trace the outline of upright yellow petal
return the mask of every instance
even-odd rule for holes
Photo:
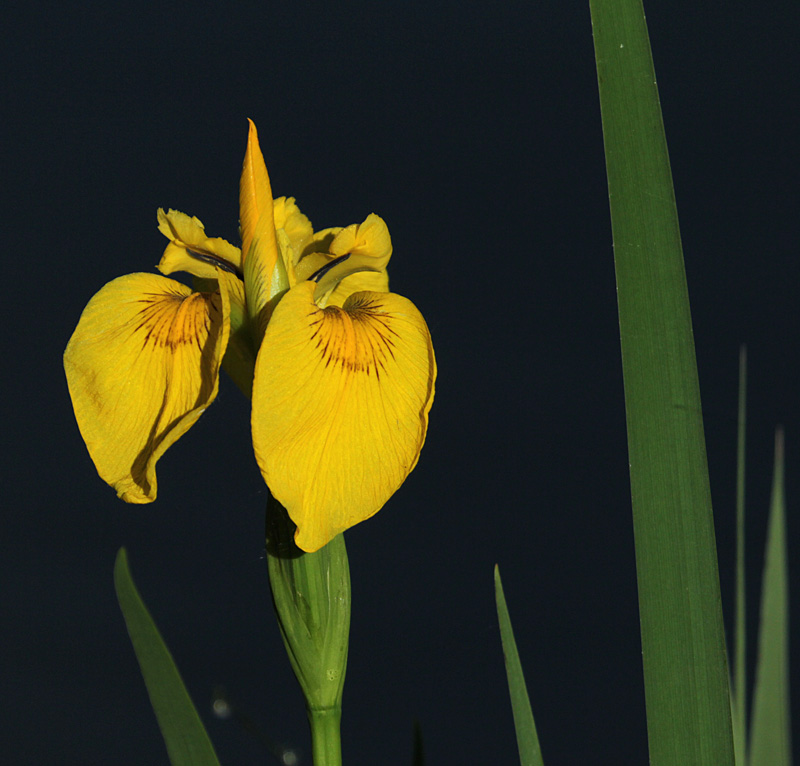
[[[290,240],[295,259],[299,259],[303,251],[312,239],[313,235],[313,228],[309,218],[300,211],[293,197],[281,197],[274,200],[274,223],[276,230],[284,229]]]
[[[260,148],[255,124],[250,119],[248,142],[240,183],[240,222],[242,238],[242,256],[248,308],[251,317],[256,318],[272,296],[271,291],[274,270],[279,256],[274,221],[274,207],[270,181]]]
[[[305,551],[316,551],[341,532],[378,512],[415,466],[425,438],[436,373],[434,354],[426,323],[411,301],[395,294],[363,292],[352,295],[343,307],[319,308],[314,301],[314,282],[302,282],[290,290],[277,306],[268,326],[256,363],[252,415],[253,440],[257,461],[270,490],[297,525],[296,544]]]
[[[143,503],[154,501],[157,491],[155,465],[162,454],[194,424],[217,394],[220,366],[228,339],[229,323],[228,281],[236,278],[219,270],[219,293],[195,293],[180,283],[162,276],[139,273],[121,277],[105,285],[89,302],[65,351],[64,364],[76,418],[86,445],[100,475],[126,502]]]

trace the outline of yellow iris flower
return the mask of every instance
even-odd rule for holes
[[[292,198],[273,199],[269,179],[252,121],[240,186],[241,251],[223,239],[207,237],[201,221],[176,211],[158,211],[158,227],[170,241],[158,266],[163,275],[183,270],[197,278],[198,292],[164,276],[140,273],[120,277],[104,286],[89,302],[64,353],[65,370],[77,422],[99,474],[128,503],[151,503],[157,495],[156,464],[163,453],[192,426],[216,396],[221,364],[252,400],[252,436],[257,463],[273,496],[285,507],[296,526],[295,541],[303,551],[317,551],[339,533],[378,512],[415,466],[426,435],[437,370],[429,331],[418,309],[407,299],[389,292],[386,267],[393,248],[385,222],[373,213],[361,224],[315,232]]]

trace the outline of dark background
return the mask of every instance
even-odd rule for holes
[[[0,728],[5,758],[14,763],[167,763],[164,749],[113,592],[112,567],[117,548],[127,546],[134,576],[171,648],[224,764],[269,762],[265,749],[236,725],[212,718],[209,700],[217,683],[273,737],[309,752],[304,710],[272,616],[263,550],[264,488],[250,448],[247,402],[226,378],[216,403],[159,463],[159,498],[150,506],[124,506],[97,477],[72,417],[60,356],[86,302],[104,283],[124,273],[153,270],[166,243],[154,224],[158,205],[199,216],[210,234],[237,241],[238,185],[249,116],[256,121],[275,193],[293,195],[317,228],[360,222],[371,211],[385,217],[393,237],[392,288],[415,302],[430,323],[440,371],[428,438],[417,469],[376,518],[347,532],[354,605],[343,727],[345,763],[410,763],[413,720],[420,720],[430,764],[516,762],[516,747],[494,608],[492,567],[500,564],[547,764],[645,764],[647,756],[613,261],[588,3],[499,2],[85,4],[33,2],[6,15],[3,27],[5,346],[2,572],[4,627]],[[723,4],[653,0],[647,9],[682,227],[701,382],[725,607],[732,609],[737,354],[741,341],[749,348],[748,547],[751,649],[770,482],[774,426],[786,425],[790,560],[798,549],[798,306],[796,5],[785,0]]]

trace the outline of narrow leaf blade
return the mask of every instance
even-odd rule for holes
[[[789,640],[788,576],[785,531],[784,474],[784,451],[782,431],[776,432],[774,471],[762,590],[757,659],[750,738],[749,766],[791,766],[791,749],[788,646]]]
[[[737,766],[746,766],[747,739],[746,718],[747,691],[746,686],[746,605],[745,572],[745,493],[746,395],[747,360],[746,348],[743,344],[740,349],[739,362],[739,385],[737,439],[736,506],[736,581],[735,592],[736,598],[734,638],[735,648],[734,678],[731,691],[734,746]]]
[[[159,725],[173,766],[220,766],[211,742],[184,685],[173,659],[134,584],[128,564],[126,551],[123,547],[117,554],[114,570],[114,579],[117,596]]]
[[[641,0],[590,0],[609,190],[617,286],[626,410],[650,760],[652,766],[732,766],[734,762],[728,675],[713,522],[693,336],[676,205],[649,40]]]
[[[498,567],[495,566],[494,576],[496,602],[504,656],[521,766],[543,766],[539,742],[521,665],[503,590]]]
[[[422,734],[421,727],[418,721],[415,720],[413,730],[413,739],[412,762],[412,766],[425,766],[424,745]]]

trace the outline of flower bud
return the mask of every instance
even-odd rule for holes
[[[274,605],[283,639],[294,671],[304,694],[309,712],[335,709],[340,710],[348,649],[351,598],[349,568],[343,535],[339,534],[326,545],[313,553],[302,552],[293,542],[295,527],[282,506],[271,497],[267,509],[267,529],[266,540],[268,568]]]

